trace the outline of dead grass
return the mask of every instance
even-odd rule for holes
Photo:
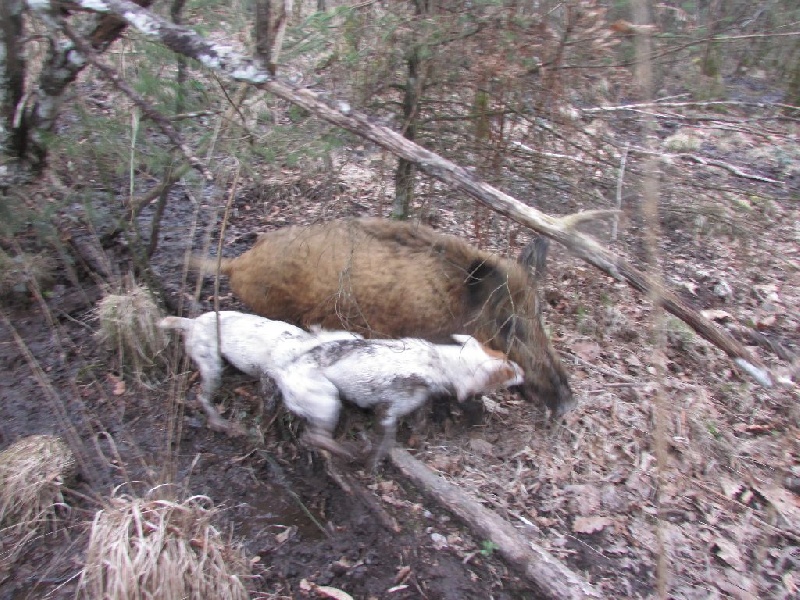
[[[31,287],[41,290],[50,286],[54,279],[54,267],[52,259],[44,254],[37,254],[23,253],[16,256],[11,256],[0,249],[0,300],[7,300],[27,296],[30,292]]]
[[[117,352],[120,368],[130,372],[141,382],[146,373],[159,372],[166,366],[164,351],[169,340],[156,323],[164,316],[147,288],[135,284],[127,294],[108,294],[99,301],[96,311],[99,322],[98,336],[110,349]]]
[[[63,505],[62,486],[74,473],[75,461],[72,452],[60,438],[47,435],[36,435],[21,439],[0,453],[0,552],[0,562],[13,561],[25,543],[41,532],[51,529],[57,519],[56,510],[59,505]]]
[[[112,598],[116,600],[154,598],[171,598],[193,600],[234,600],[250,598],[244,582],[250,575],[250,566],[241,548],[226,541],[211,522],[217,511],[206,507],[211,504],[209,498],[197,496],[182,502],[125,497],[112,498],[108,507],[98,512],[93,522],[85,565],[81,574],[78,598]]]

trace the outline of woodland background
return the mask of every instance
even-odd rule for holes
[[[789,598],[800,594],[800,458],[796,351],[800,342],[800,145],[800,7],[793,1],[355,1],[142,2],[138,4],[242,54],[294,90],[310,90],[336,110],[387,127],[548,216],[618,208],[619,216],[580,223],[581,232],[655,278],[740,343],[771,372],[773,387],[763,387],[682,321],[655,308],[653,300],[588,265],[554,242],[542,287],[548,328],[568,367],[580,407],[556,425],[540,409],[509,395],[495,396],[478,426],[457,418],[401,440],[425,464],[497,513],[608,597]],[[47,534],[33,536],[2,516],[0,591],[7,598],[72,596],[88,559],[87,540],[95,511],[139,498],[183,502],[201,493],[216,507],[210,521],[245,557],[250,597],[316,597],[334,588],[357,597],[539,597],[524,577],[500,560],[493,546],[434,509],[390,467],[379,477],[356,476],[383,508],[406,527],[394,536],[369,519],[296,441],[297,424],[285,413],[263,414],[254,384],[231,385],[221,403],[258,433],[258,441],[230,441],[203,429],[192,406],[191,368],[165,339],[130,340],[121,331],[153,312],[241,307],[222,285],[221,293],[186,276],[187,253],[213,250],[238,256],[265,230],[348,216],[411,218],[513,258],[534,233],[393,152],[288,100],[171,51],[153,37],[86,2],[50,4],[4,0],[0,5],[0,287],[3,339],[0,343],[0,448],[37,433],[62,436],[79,466],[77,482],[58,483],[59,508],[48,514]],[[130,309],[125,315],[103,313],[109,297]],[[324,525],[324,535],[307,519],[306,510]]]

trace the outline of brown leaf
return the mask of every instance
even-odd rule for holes
[[[744,487],[744,483],[732,480],[726,477],[720,477],[720,484],[723,490],[724,495],[728,498],[733,499],[741,492]]]
[[[572,527],[573,532],[577,533],[590,534],[599,531],[612,524],[613,520],[609,517],[595,516],[593,517],[577,517],[574,521]]]
[[[580,485],[569,485],[564,487],[565,491],[571,495],[570,507],[573,512],[582,516],[588,516],[596,514],[601,505],[601,498],[600,491],[596,486],[585,484]]]
[[[586,361],[591,361],[597,358],[602,353],[602,349],[596,342],[578,342],[572,345],[572,349],[580,358]]]
[[[797,594],[800,589],[794,579],[794,575],[789,571],[782,576],[782,580],[786,589],[791,596]]]
[[[114,386],[111,393],[115,396],[119,396],[125,393],[126,389],[125,381],[113,374],[108,374],[108,379]]]
[[[297,530],[297,526],[286,527],[284,531],[280,533],[275,535],[275,540],[277,544],[282,544],[292,537]]]
[[[772,488],[756,487],[754,489],[764,497],[771,504],[784,520],[786,525],[795,532],[800,532],[800,497],[788,490],[776,487]]]
[[[724,538],[715,538],[712,548],[714,552],[721,561],[735,569],[737,571],[744,571],[744,564],[741,554],[737,545],[730,541]]]
[[[732,320],[732,316],[726,311],[719,309],[709,309],[700,311],[702,316],[710,320],[723,322],[727,321]]]
[[[493,445],[489,442],[483,439],[479,438],[472,438],[469,442],[470,449],[477,454],[485,456],[492,456],[494,453],[494,449]]]
[[[777,318],[775,314],[770,314],[756,319],[756,328],[761,329],[769,328],[775,325]]]
[[[400,584],[404,582],[408,578],[411,573],[411,566],[402,566],[398,571],[394,579],[394,584]]]
[[[330,598],[336,600],[353,600],[351,595],[337,588],[332,587],[328,586],[324,586],[316,585],[314,589],[320,595],[325,598]]]
[[[642,365],[641,361],[639,359],[636,355],[632,354],[627,354],[629,355],[625,358],[625,362],[630,366],[635,367],[641,367]]]

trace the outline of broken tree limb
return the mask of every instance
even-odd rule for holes
[[[395,447],[390,455],[393,464],[425,494],[433,499],[464,522],[476,535],[497,545],[497,550],[505,560],[522,574],[546,597],[560,600],[596,598],[603,597],[596,589],[568,568],[549,552],[523,535],[509,523],[446,480],[438,475],[403,449]]]
[[[331,123],[365,138],[407,160],[412,161],[425,173],[462,190],[500,214],[563,244],[579,257],[617,279],[626,281],[629,285],[651,297],[659,297],[665,309],[688,324],[703,337],[726,353],[741,368],[764,386],[772,385],[770,374],[763,364],[729,334],[683,303],[675,294],[656,283],[652,278],[599,244],[592,238],[575,231],[573,221],[582,219],[578,216],[558,218],[547,215],[478,179],[468,170],[420,146],[364,115],[354,112],[346,102],[338,102],[335,106],[325,100],[323,94],[276,80],[253,59],[240,55],[227,46],[210,42],[192,30],[175,25],[127,0],[74,0],[73,4],[90,11],[119,15],[146,36],[156,39],[175,52],[197,60],[208,68],[222,73],[235,80],[249,83],[302,108]],[[48,7],[44,1],[34,7]]]

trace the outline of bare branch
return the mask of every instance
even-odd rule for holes
[[[580,112],[588,114],[607,112],[628,111],[657,108],[690,108],[724,106],[739,106],[763,108],[768,106],[798,110],[800,110],[800,107],[792,105],[776,103],[764,103],[733,101],[707,101],[697,102],[693,101],[681,102],[661,102],[656,101],[652,102],[635,103],[624,105],[581,108]],[[774,118],[781,118],[777,114]]]

